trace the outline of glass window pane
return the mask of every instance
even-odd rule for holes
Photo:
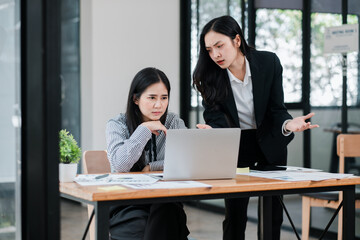
[[[81,146],[80,136],[81,132],[80,117],[80,55],[80,0],[62,0],[61,3],[61,82],[61,98],[61,128],[66,129],[72,134],[77,143]],[[66,202],[62,201],[60,211],[62,217],[60,222],[61,226],[61,239],[80,238],[80,235],[77,236],[77,232],[81,233],[83,231],[73,231],[73,230],[64,219],[69,211],[69,206]],[[81,161],[78,165],[78,174],[82,170]]]
[[[212,19],[220,16],[229,14],[237,20],[240,25],[241,17],[241,0],[229,0],[231,1],[223,0],[222,1],[216,0],[202,0],[198,1],[196,0],[192,0],[191,11],[192,9],[191,20],[191,66],[192,72],[196,66],[199,47],[199,35],[204,25]],[[191,107],[196,107],[201,104],[201,98],[196,91],[192,87],[191,98]]]
[[[222,1],[216,0],[192,0],[191,4],[191,66],[192,73],[196,65],[198,56],[199,46],[199,35],[204,25],[213,18],[218,17],[224,15],[231,15],[241,25],[241,0],[229,0],[231,1],[223,0]],[[190,115],[190,128],[197,123],[202,122],[202,114],[200,109],[202,98],[195,89],[191,88],[191,105],[192,109]]]
[[[61,13],[61,75],[62,97],[61,102],[62,128],[71,132],[77,142],[81,145],[80,138],[80,58],[79,35],[79,10],[80,12],[79,1],[69,0],[63,0],[61,4],[62,9]]]
[[[17,176],[17,163],[20,157],[20,126],[21,122],[20,117],[20,82],[19,78],[20,74],[20,63],[19,59],[20,51],[20,45],[19,40],[20,32],[19,11],[20,9],[18,1],[12,0],[0,1],[0,100],[0,150],[1,154],[0,165],[0,239],[8,240],[16,238],[16,226],[20,226],[20,194],[20,176]],[[19,235],[16,239],[20,239]]]
[[[338,26],[342,25],[342,19],[340,14],[313,13],[311,19],[311,34],[312,38],[311,45],[311,97],[310,102],[312,106],[341,106],[342,102],[342,83],[343,79],[342,66],[342,54],[337,53],[331,54],[323,54],[324,40],[324,32],[327,27]],[[347,84],[348,88],[347,99],[347,103],[349,106],[359,104],[359,59],[358,52],[347,53]],[[358,23],[358,17],[353,15],[348,15],[348,24],[353,24]]]
[[[199,0],[199,25],[200,29],[209,21],[214,18],[217,17],[228,14],[228,11],[227,0]]]
[[[191,66],[192,72],[196,65],[199,48],[198,44],[199,40],[199,35],[204,25],[213,18],[228,14],[228,10],[227,1],[225,0],[220,1],[216,0],[202,0],[198,1],[194,0],[192,2],[192,11],[191,30],[192,30],[191,37]],[[191,107],[196,107],[201,104],[201,98],[196,91],[192,87],[191,98]]]
[[[256,48],[259,50],[265,50],[275,52],[279,57],[283,67],[283,82],[285,102],[300,102],[302,97],[302,36],[302,15],[301,11],[293,10],[283,10],[277,9],[273,10],[265,9],[258,9],[256,13]]]
[[[192,0],[191,9],[191,60],[191,71],[193,72],[194,69],[196,65],[199,49],[198,41],[200,33],[199,20],[198,7],[197,0]],[[197,93],[192,87],[191,90],[191,107],[196,107],[198,103],[198,98]],[[192,85],[192,80],[191,83]]]
[[[229,3],[229,15],[230,15],[235,19],[237,20],[241,27],[241,0],[230,0]],[[242,30],[244,30],[243,28]]]

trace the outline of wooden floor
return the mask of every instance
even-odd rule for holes
[[[185,205],[185,209],[187,216],[187,224],[190,231],[190,239],[195,240],[222,240],[222,228],[223,214],[201,209],[189,205]],[[61,200],[61,240],[76,240],[81,238],[86,225],[87,217],[87,211],[86,207],[68,200]],[[250,201],[248,214],[249,218],[246,231],[246,239],[257,239],[257,225],[256,220],[257,210],[257,198],[252,198]],[[301,229],[301,198],[298,196],[285,199],[285,203],[288,207],[288,211],[289,211],[297,228]],[[291,230],[289,222],[285,218],[283,229],[281,235],[281,240],[290,240],[297,239],[295,234]],[[212,200],[207,202],[216,205],[223,206],[223,200]],[[329,237],[325,239],[333,239]],[[314,238],[309,238],[313,240]]]

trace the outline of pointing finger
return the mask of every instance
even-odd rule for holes
[[[306,115],[305,114],[304,119],[308,119],[314,116],[316,114],[314,113],[310,113]]]

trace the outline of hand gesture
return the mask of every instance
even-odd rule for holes
[[[297,117],[291,120],[285,125],[285,129],[289,131],[296,132],[300,132],[305,130],[320,127],[317,124],[313,125],[309,122],[306,122],[304,121],[314,116],[316,114],[314,113],[310,113],[305,116]]]
[[[159,121],[146,121],[148,122],[144,122],[140,125],[146,126],[151,132],[157,136],[160,134],[159,131],[163,131],[166,135],[167,130],[165,126]]]

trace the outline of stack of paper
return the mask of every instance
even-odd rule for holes
[[[76,182],[81,185],[85,186],[98,185],[103,185],[124,184],[151,184],[156,182],[159,180],[144,174],[107,174],[103,175],[95,174],[81,174],[83,175],[79,175],[75,178],[75,182]]]
[[[286,171],[257,171],[251,170],[250,173],[241,173],[244,175],[254,176],[257,177],[275,179],[279,180],[292,181],[320,181],[330,179],[338,179],[347,178],[353,176],[353,174],[343,174],[323,172],[320,170],[293,167],[289,167]]]
[[[169,181],[167,182],[163,181],[159,181],[159,178],[153,177],[146,174],[106,174],[102,175],[96,174],[83,174],[79,175],[75,178],[75,182],[83,186],[102,185],[109,185],[120,184],[127,187],[138,189],[156,189],[179,188],[185,188],[208,187],[212,187],[209,185],[194,181]]]

